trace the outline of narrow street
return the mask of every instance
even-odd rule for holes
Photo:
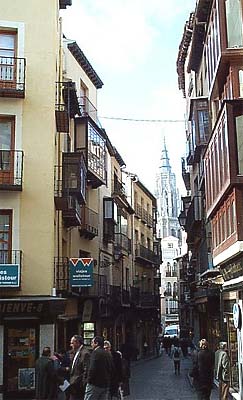
[[[125,399],[134,400],[193,400],[197,398],[194,390],[191,386],[187,375],[189,370],[191,361],[190,358],[184,359],[181,362],[181,373],[179,376],[174,374],[173,362],[170,357],[163,353],[161,357],[147,360],[143,360],[133,363],[130,382],[131,394]],[[217,388],[214,388],[211,395],[211,400],[218,400]]]

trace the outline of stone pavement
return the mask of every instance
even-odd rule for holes
[[[127,400],[196,400],[196,394],[193,387],[191,386],[188,374],[191,365],[191,361],[190,357],[181,359],[181,372],[179,376],[174,374],[174,368],[172,359],[168,355],[163,352],[161,356],[157,358],[149,358],[137,361],[132,363],[130,384],[131,392],[130,396],[124,398]],[[216,387],[212,391],[211,400],[218,400],[218,391]]]

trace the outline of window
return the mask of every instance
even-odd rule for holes
[[[2,32],[4,31],[0,32],[0,80],[3,81],[14,81],[15,79],[15,59],[14,61],[15,54],[15,50],[16,34],[13,32]]]
[[[172,290],[171,283],[169,282],[167,282],[166,287],[166,294],[167,296],[171,296],[172,294]]]
[[[11,259],[12,233],[12,210],[0,210],[0,263],[2,264],[11,263]]]
[[[242,97],[243,97],[243,70],[239,70],[239,96]]]
[[[173,248],[173,243],[168,243],[168,248]]]
[[[242,133],[243,125],[243,117],[242,115],[235,118],[236,124],[236,131],[237,143],[238,161],[238,174],[242,175],[243,173],[243,137]]]
[[[226,0],[225,3],[226,18],[227,34],[227,45],[229,48],[242,47],[243,47],[243,35],[242,28],[243,24],[242,17],[242,13],[241,0]]]
[[[13,152],[10,151],[14,149],[14,118],[8,118],[0,117],[0,180],[1,182],[1,178],[9,176],[10,170],[14,171],[13,170]]]

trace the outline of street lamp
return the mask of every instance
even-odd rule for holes
[[[186,215],[184,210],[182,211],[181,211],[179,216],[178,219],[180,226],[184,228],[186,224]]]

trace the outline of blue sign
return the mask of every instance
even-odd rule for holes
[[[0,288],[3,287],[11,288],[12,287],[19,287],[20,285],[20,266],[17,264],[0,264]]]
[[[71,287],[92,287],[93,285],[93,258],[71,258],[69,261],[69,267],[70,283]]]

